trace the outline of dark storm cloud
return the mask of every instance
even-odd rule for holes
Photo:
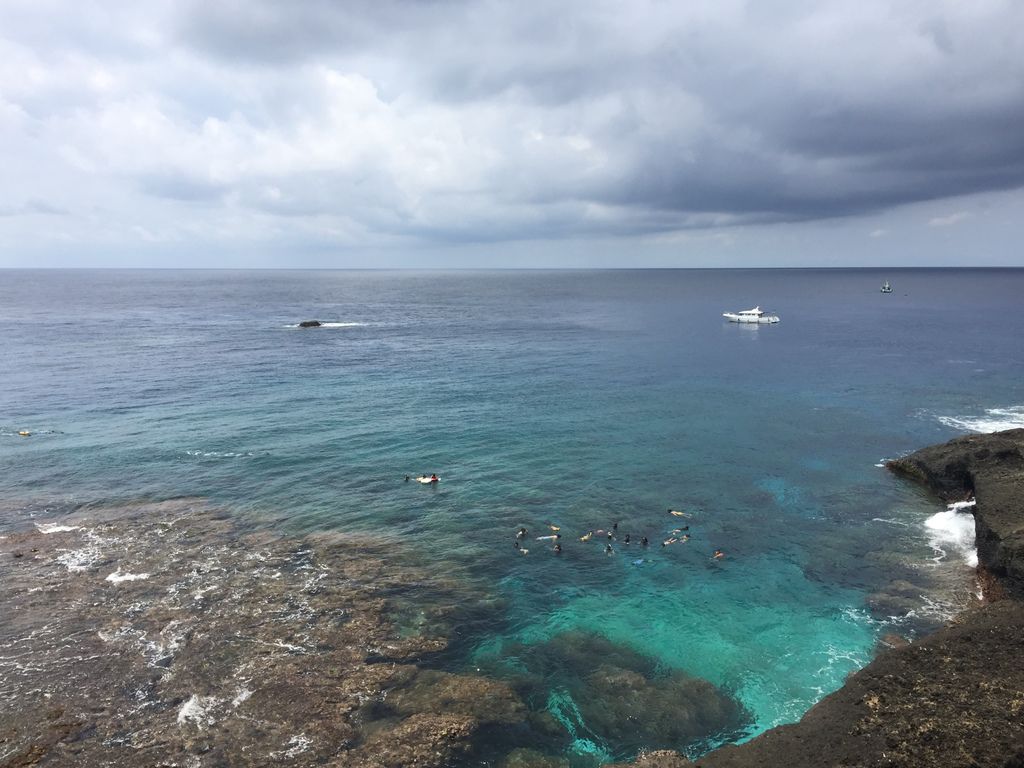
[[[873,4],[874,16],[840,4],[736,6],[677,13],[658,5],[571,4],[560,9],[539,3],[499,4],[381,2],[288,4],[264,2],[194,4],[178,28],[189,45],[224,58],[273,64],[374,59],[392,91],[449,106],[484,104],[536,115],[538,125],[553,122],[584,135],[613,160],[602,174],[557,179],[543,168],[518,165],[499,194],[516,202],[553,206],[551,215],[537,215],[532,222],[541,235],[603,226],[588,220],[565,221],[581,200],[632,209],[635,219],[618,223],[627,234],[641,227],[676,227],[703,226],[703,214],[718,213],[743,221],[789,221],[855,215],[912,202],[1024,186],[1024,6],[991,4],[971,15],[941,6],[915,17],[910,10]],[[692,102],[695,114],[682,116],[672,111],[680,100]],[[443,240],[452,236],[452,228],[437,221],[435,234]],[[601,100],[616,103],[605,114],[592,115]],[[419,222],[413,229],[428,236],[432,224]],[[487,222],[492,232],[504,230],[500,223]]]
[[[905,204],[1024,188],[1024,3],[996,0],[907,3],[896,0],[751,2],[747,0],[499,2],[396,0],[255,0],[70,3],[63,0],[11,0],[0,7],[0,131],[13,198],[0,211],[12,240],[42,227],[36,217],[69,212],[37,201],[58,199],[71,210],[54,236],[116,239],[128,230],[168,242],[245,237],[334,241],[375,245],[631,237],[748,224],[807,222],[895,211]],[[939,209],[935,220],[965,221]]]

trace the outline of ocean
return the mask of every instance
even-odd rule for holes
[[[55,520],[76,507],[200,497],[256,527],[287,535],[333,532],[381,535],[411,548],[436,573],[450,573],[502,601],[502,619],[466,626],[439,666],[502,678],[530,669],[539,678],[532,707],[546,711],[574,737],[566,752],[600,763],[635,754],[637,744],[596,731],[579,710],[575,685],[601,658],[531,668],[562,637],[586,636],[641,655],[665,675],[676,670],[708,681],[738,700],[747,714],[740,732],[710,733],[676,746],[692,754],[793,721],[871,659],[882,637],[926,633],[975,599],[970,570],[973,544],[968,514],[954,512],[881,468],[883,460],[969,432],[1024,426],[1024,269],[786,270],[436,271],[177,271],[7,270],[0,273],[0,487],[4,529]],[[776,326],[743,326],[726,322],[720,314],[756,305],[780,315]],[[423,473],[440,476],[436,486],[414,481]]]

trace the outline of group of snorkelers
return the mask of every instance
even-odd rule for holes
[[[605,539],[605,553],[609,555],[614,554],[612,542],[618,540],[618,524],[616,520],[608,530],[603,529],[591,530],[579,537],[580,542],[586,543],[597,537],[598,541]],[[668,536],[661,544],[662,548],[678,543],[684,543],[690,541],[689,524],[675,528],[669,532]],[[552,551],[559,556],[562,552],[560,525],[545,524],[553,533],[534,537],[536,541],[553,542]],[[519,554],[526,555],[530,551],[522,545],[529,535],[529,530],[525,527],[520,527],[516,532],[514,548]],[[666,511],[674,517],[693,518],[691,513],[670,509]],[[719,560],[725,557],[724,551],[716,548],[712,555],[711,560]],[[649,546],[650,542],[647,536],[642,536],[639,541],[639,545],[644,548]],[[630,545],[632,540],[631,534],[627,532],[621,542],[622,545]]]

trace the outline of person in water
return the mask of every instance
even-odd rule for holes
[[[439,480],[438,476],[435,474],[431,474],[430,478],[431,482],[438,482]]]
[[[613,553],[613,549],[611,545],[612,544],[607,544],[605,550],[606,554],[611,554]]]
[[[561,544],[556,542],[554,546],[554,550],[555,554],[561,554],[562,552],[562,548]]]
[[[410,476],[409,475],[405,475],[405,482],[409,482],[410,478]]]
[[[725,554],[722,550],[720,550],[716,549],[713,554],[713,559],[719,559],[724,558]]]
[[[630,535],[631,534],[627,533],[624,539],[623,543],[628,545],[630,542]]]
[[[643,536],[641,540],[641,545],[645,547],[649,545],[649,541],[647,537]]]
[[[516,533],[517,539],[521,539],[526,537],[528,535],[528,531],[525,527],[521,527]]]

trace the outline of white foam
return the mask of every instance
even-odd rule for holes
[[[80,526],[71,526],[52,523],[35,523],[36,527],[40,533],[47,534],[63,532],[68,532],[78,530]]]
[[[126,581],[144,580],[150,577],[150,573],[143,573],[135,574],[127,572],[122,573],[119,568],[118,570],[108,575],[105,580],[114,583],[118,583]]]
[[[973,508],[977,502],[973,499],[970,500],[954,502],[946,506],[949,511],[960,511],[964,509]]]
[[[236,708],[251,697],[253,692],[247,688],[242,687],[231,702],[231,707]]]
[[[253,457],[257,454],[253,452],[209,451],[190,450],[185,452],[189,456],[204,458],[246,458]]]
[[[89,569],[104,557],[99,547],[100,539],[88,531],[90,543],[78,550],[65,550],[55,559],[67,568],[69,572],[79,572]]]
[[[177,724],[184,725],[190,723],[201,729],[214,723],[215,719],[211,711],[219,704],[220,700],[212,696],[201,696],[197,694],[193,694],[190,699],[183,704],[179,710],[177,717]]]
[[[272,759],[289,758],[293,758],[306,751],[311,747],[313,743],[311,739],[304,734],[299,734],[291,738],[285,746],[285,750],[276,752],[272,752],[267,756]]]
[[[980,417],[970,417],[936,416],[937,421],[945,425],[966,432],[986,433],[1024,427],[1024,406],[1011,406],[1007,408],[997,408],[985,409],[985,415]]]
[[[941,561],[951,549],[959,554],[969,566],[976,567],[978,563],[976,544],[975,522],[972,514],[951,509],[947,509],[929,517],[924,523],[929,532],[929,543],[936,552],[935,562]]]

